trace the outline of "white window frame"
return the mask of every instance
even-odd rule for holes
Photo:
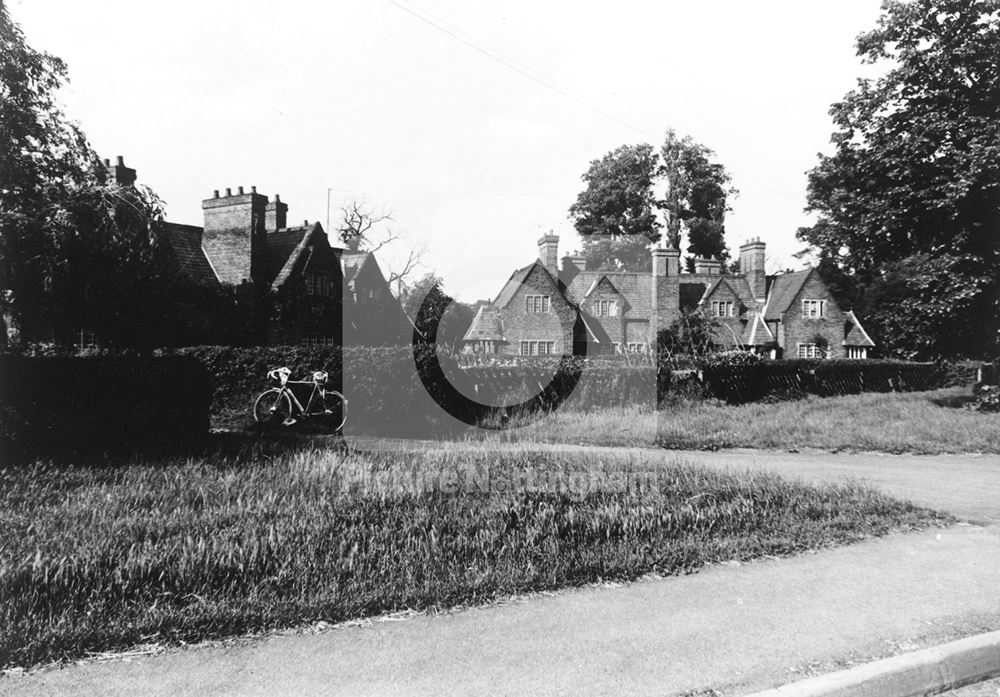
[[[711,312],[712,316],[717,317],[735,317],[735,302],[731,301],[712,301]]]
[[[867,347],[848,346],[846,352],[846,358],[854,360],[862,360],[867,359]]]
[[[646,349],[646,344],[643,342],[628,342],[627,349],[629,353],[645,353]]]
[[[554,347],[555,341],[537,340],[522,340],[520,343],[520,356],[538,356],[553,355],[555,352]]]
[[[600,317],[607,316],[614,317],[618,316],[618,305],[617,300],[602,299],[594,301],[594,315]]]
[[[529,314],[538,314],[550,312],[551,302],[551,296],[547,295],[532,294],[525,296],[525,312]]]
[[[826,317],[826,300],[820,299],[802,299],[802,318],[807,319],[821,319]]]
[[[799,342],[797,345],[797,358],[814,358],[821,359],[826,358],[826,353],[818,344],[809,342]]]

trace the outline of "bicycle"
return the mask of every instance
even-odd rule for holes
[[[280,386],[270,388],[258,396],[253,407],[255,422],[266,427],[289,426],[297,422],[297,417],[303,418],[326,417],[330,418],[334,431],[340,431],[347,419],[347,400],[341,392],[326,388],[328,374],[324,371],[314,371],[311,380],[294,381],[289,379],[292,371],[285,366],[268,372],[267,377],[278,382]],[[312,385],[312,391],[304,406],[294,393],[290,385]]]

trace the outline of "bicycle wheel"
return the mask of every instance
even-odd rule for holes
[[[271,388],[260,395],[255,402],[253,410],[255,421],[265,427],[274,427],[279,426],[291,420],[292,410],[291,401],[283,389]]]
[[[334,431],[340,431],[346,421],[347,413],[347,401],[342,393],[332,390],[326,390],[323,396],[325,423],[329,425]]]

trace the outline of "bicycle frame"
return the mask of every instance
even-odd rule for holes
[[[320,391],[320,386],[313,381],[300,381],[286,380],[282,386],[282,392],[288,395],[294,406],[301,415],[307,416],[311,414],[310,409],[317,395]],[[312,385],[313,388],[308,399],[304,408],[301,403],[295,395],[290,386],[294,384],[301,385]]]

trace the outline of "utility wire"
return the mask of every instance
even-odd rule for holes
[[[653,141],[657,141],[660,137],[598,106],[586,99],[574,93],[572,89],[560,86],[556,81],[535,70],[522,67],[493,51],[443,25],[440,20],[427,15],[426,11],[422,12],[411,2],[412,7],[397,0],[387,0],[393,5],[432,27],[490,59],[546,88],[627,128]],[[753,178],[747,179],[766,190],[790,200],[802,201],[802,196],[795,196],[770,186]],[[511,44],[500,39],[502,43],[514,48]]]

